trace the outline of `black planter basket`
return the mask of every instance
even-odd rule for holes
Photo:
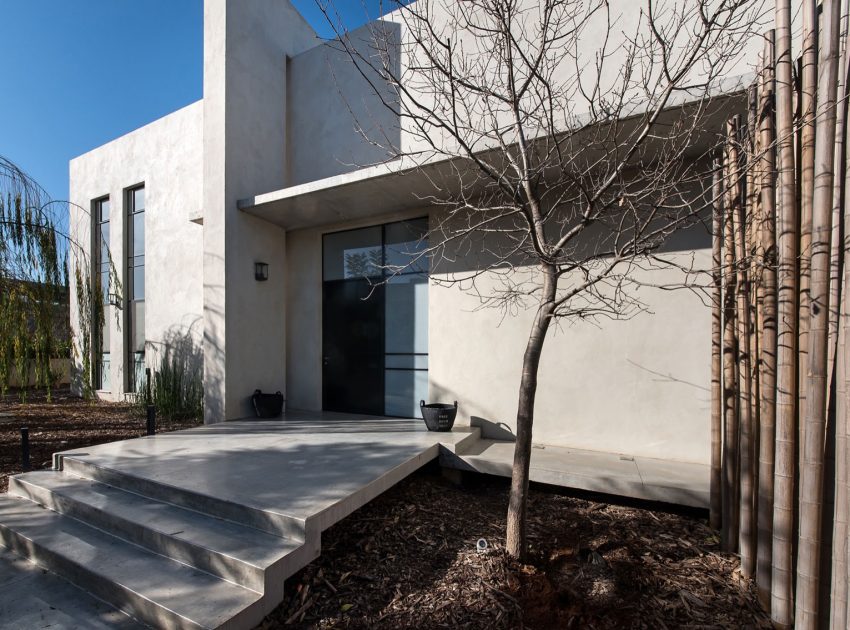
[[[283,409],[284,398],[280,390],[273,394],[265,394],[257,388],[252,395],[252,403],[256,414],[258,418],[273,418],[280,417]]]
[[[446,432],[452,429],[457,413],[458,404],[456,400],[453,405],[441,403],[436,403],[426,404],[423,399],[420,403],[420,408],[422,416],[429,431],[439,431]]]

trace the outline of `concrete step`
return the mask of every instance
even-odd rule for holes
[[[251,627],[262,620],[264,613],[260,594],[137,546],[68,516],[57,513],[20,497],[0,495],[0,544],[77,585],[93,595],[147,624],[160,628],[196,629],[201,628]]]
[[[295,541],[304,541],[306,527],[304,519],[253,507],[239,503],[138,476],[131,473],[97,465],[82,458],[76,458],[70,453],[54,460],[56,467],[78,477],[86,478],[137,494],[251,527],[281,537]]]
[[[56,575],[24,559],[10,550],[0,549],[0,630],[148,630],[149,626],[143,624]]]
[[[292,559],[278,570],[274,570],[286,557],[296,553],[304,543],[283,538],[252,528],[129,492],[98,482],[55,471],[37,471],[10,478],[9,493],[35,502],[156,552],[262,593],[266,587],[266,573],[278,583],[298,569]]]

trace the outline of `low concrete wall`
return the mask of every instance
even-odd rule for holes
[[[50,370],[55,379],[51,386],[65,386],[70,384],[70,380],[72,368],[72,360],[68,358],[56,358],[50,360]],[[9,387],[17,388],[22,386],[21,380],[15,367],[10,370]],[[30,367],[26,386],[31,387],[36,385],[36,376],[34,362]]]

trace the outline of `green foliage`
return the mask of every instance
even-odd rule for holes
[[[9,160],[0,155],[0,394],[5,395],[14,376],[22,384],[21,395],[24,400],[30,377],[34,375],[35,387],[47,390],[48,398],[55,379],[50,369],[50,358],[73,354],[81,358],[84,368],[81,376],[83,395],[92,395],[92,369],[90,357],[92,345],[92,319],[99,319],[103,311],[100,288],[93,287],[90,260],[85,250],[61,229],[62,220],[68,213],[68,204],[54,202],[36,182]],[[68,324],[68,289],[70,272],[74,274],[78,304],[78,328],[81,338],[74,340]]]
[[[158,415],[163,418],[172,420],[203,419],[203,377],[201,364],[192,354],[183,352],[179,347],[166,346],[159,352],[159,366],[152,371],[149,392],[146,383],[137,383],[137,389],[140,393],[137,399],[139,405],[144,406],[151,404],[156,406]]]

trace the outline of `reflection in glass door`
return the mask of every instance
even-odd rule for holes
[[[427,398],[428,378],[428,299],[427,260],[422,254],[426,246],[427,218],[324,235],[323,259],[323,408],[327,410],[404,417],[418,416],[418,400]]]

